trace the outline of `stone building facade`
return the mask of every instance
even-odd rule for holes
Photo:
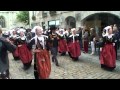
[[[42,26],[44,29],[48,29],[50,25],[55,25],[61,28],[77,28],[81,26],[84,27],[88,28],[88,29],[92,27],[93,28],[95,28],[97,32],[101,31],[105,26],[109,25],[118,24],[116,25],[120,26],[120,11],[30,11],[30,25],[32,29],[34,27],[32,26],[38,25]],[[32,18],[34,15],[35,19],[33,21]]]
[[[66,25],[65,18],[68,18],[66,17],[70,18],[69,17],[67,16],[71,16],[70,19],[72,17],[71,21],[72,19],[73,23],[75,21],[75,17],[74,19],[75,15],[74,11],[70,12],[72,11],[55,11],[55,13],[53,12],[54,13],[50,13],[50,11],[30,11],[30,26],[33,27],[35,25],[40,25],[44,27],[46,29],[48,29],[49,26],[54,24],[58,26],[58,27],[65,28],[70,26]],[[32,20],[32,18],[33,14],[36,18],[36,20]]]
[[[19,12],[17,11],[0,11],[0,26],[5,29],[9,29],[15,26],[16,24],[16,14]]]

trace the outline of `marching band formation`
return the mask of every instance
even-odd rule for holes
[[[81,55],[81,51],[84,51],[84,53],[88,53],[88,49],[89,41],[90,40],[91,48],[92,53],[91,54],[92,56],[95,52],[95,44],[99,47],[100,53],[99,55],[101,67],[102,68],[109,70],[114,70],[115,66],[116,68],[117,49],[118,43],[116,43],[120,40],[116,38],[115,30],[112,26],[108,26],[103,29],[103,32],[102,37],[100,40],[96,39],[96,34],[94,28],[91,28],[90,31],[90,39],[89,38],[89,32],[86,28],[82,33],[83,28],[79,28],[79,30],[76,30],[76,28],[68,29],[70,30],[56,28],[54,25],[50,27],[50,30],[44,32],[43,28],[39,26],[35,26],[32,30],[28,29],[26,30],[22,28],[12,30],[9,34],[4,33],[3,34],[1,29],[0,31],[0,78],[5,79],[9,79],[9,68],[8,55],[7,51],[10,51],[12,54],[14,58],[14,60],[21,60],[21,61],[23,64],[23,68],[24,70],[28,70],[30,67],[33,59],[34,63],[34,73],[35,79],[48,79],[51,72],[51,60],[56,66],[60,66],[59,60],[57,58],[58,52],[61,56],[65,56],[68,53],[70,57],[73,61],[77,61]]]

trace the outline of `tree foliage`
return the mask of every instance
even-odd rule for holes
[[[29,22],[29,11],[21,11],[17,14],[17,18],[19,22],[22,22],[27,24],[28,26]]]

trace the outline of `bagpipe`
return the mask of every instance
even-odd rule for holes
[[[55,39],[59,40],[60,38],[58,34],[56,33],[54,34],[49,34],[48,46],[49,48],[53,47],[53,43]]]
[[[51,34],[50,33],[50,38],[53,39],[57,38],[58,39],[59,39],[59,35],[57,33],[53,34],[55,33]]]

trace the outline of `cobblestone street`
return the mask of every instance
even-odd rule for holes
[[[52,63],[52,69],[50,77],[50,79],[120,79],[120,62],[118,59],[117,62],[116,68],[115,70],[111,72],[112,71],[107,71],[100,68],[99,59],[99,57],[97,56],[90,56],[92,55],[82,53],[80,57],[79,56],[79,61],[73,61],[67,56],[59,56],[58,54],[58,58],[60,66],[61,67],[56,67],[54,63]],[[25,71],[23,70],[23,66],[20,60],[18,61],[14,61],[12,56],[13,55],[9,54],[10,60],[10,75],[12,79],[34,79],[33,68],[33,62],[31,67],[30,69]]]
[[[51,71],[49,79],[120,79],[120,11],[87,11],[82,10],[78,11],[0,11],[0,79],[35,79],[34,74],[34,68],[39,69],[40,64],[40,72],[39,73],[44,75],[48,78],[48,75],[45,75],[47,71],[49,73],[50,62],[43,63],[46,61],[42,58],[48,59],[49,58],[47,54],[46,50],[51,50],[50,54],[54,54],[51,60]],[[36,58],[42,60],[37,61],[36,68],[34,66],[34,61],[31,54],[36,54]],[[72,60],[69,55],[75,59],[79,59],[78,61]],[[56,55],[58,51],[57,57],[58,61],[58,64],[56,60]],[[19,59],[19,57],[24,60],[13,60],[15,59]],[[99,56],[101,56],[101,65],[100,63]],[[67,53],[64,57],[65,52],[71,52]],[[41,49],[45,49],[42,53]],[[43,69],[46,72],[42,72]],[[41,74],[41,78],[44,78]],[[9,57],[9,62],[7,61]],[[32,59],[32,64],[30,63]],[[114,66],[116,62],[116,67]],[[37,75],[35,74],[35,75],[37,79]],[[21,63],[24,62],[24,66],[23,63]],[[61,56],[60,54],[61,51]],[[56,61],[56,66],[55,64]]]

